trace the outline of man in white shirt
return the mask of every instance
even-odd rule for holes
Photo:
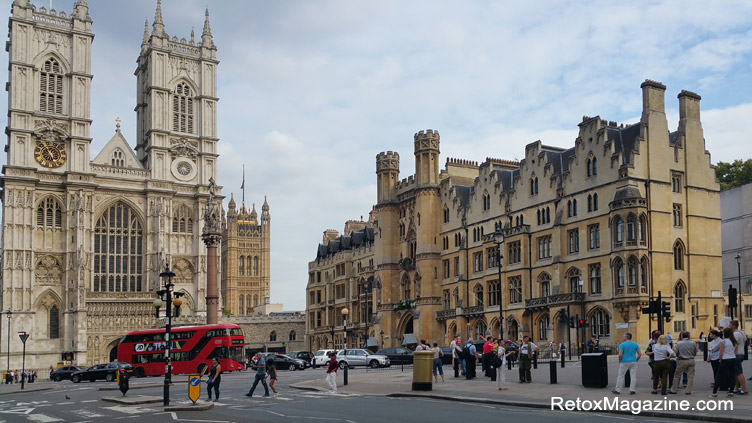
[[[746,383],[743,373],[742,365],[744,358],[744,349],[746,346],[747,337],[739,328],[739,324],[738,320],[732,320],[728,326],[734,331],[734,336],[737,342],[735,353],[736,356],[735,371],[736,384],[735,385],[737,395],[744,395],[748,394]]]

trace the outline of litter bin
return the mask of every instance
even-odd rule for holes
[[[433,351],[414,351],[413,370],[413,374],[412,391],[432,391],[432,383]]]
[[[600,352],[598,353],[586,353],[581,355],[582,379],[582,383],[584,387],[593,388],[603,388],[608,386],[608,376],[607,357],[605,353]]]

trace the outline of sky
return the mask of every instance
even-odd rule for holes
[[[526,144],[539,140],[548,145],[568,148],[573,146],[583,114],[627,124],[638,122],[642,108],[640,84],[647,78],[666,84],[666,110],[670,131],[678,127],[678,94],[683,88],[701,94],[702,126],[712,163],[752,157],[752,2],[746,1],[629,1],[526,2],[426,0],[407,1],[299,0],[257,1],[225,0],[163,0],[164,29],[171,36],[189,38],[192,27],[200,40],[207,5],[219,61],[218,94],[219,169],[217,182],[228,202],[232,192],[239,204],[242,166],[246,164],[246,203],[260,208],[267,195],[271,214],[271,301],[291,310],[304,310],[308,262],[314,260],[325,229],[343,230],[345,220],[367,218],[376,200],[375,156],[388,150],[400,152],[400,178],[413,174],[413,134],[431,128],[441,133],[441,167],[448,157],[484,162],[485,158],[521,159]],[[156,0],[88,0],[95,36],[92,55],[92,159],[113,135],[116,117],[121,117],[123,136],[135,147],[136,64],[146,19],[153,22]],[[74,0],[52,0],[53,8],[71,13]],[[2,12],[10,12],[11,0],[0,0]],[[0,68],[7,69],[8,56],[0,54]],[[0,114],[7,117],[7,102],[1,101]],[[35,5],[49,7],[49,1],[31,0]]]

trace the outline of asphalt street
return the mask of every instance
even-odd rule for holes
[[[213,422],[285,422],[296,421],[357,423],[435,421],[467,421],[470,414],[472,421],[491,421],[486,419],[512,418],[516,421],[555,418],[557,422],[576,422],[580,423],[614,421],[680,422],[685,420],[644,418],[593,412],[566,412],[416,398],[395,398],[349,394],[330,395],[324,392],[305,391],[289,388],[289,383],[320,378],[323,386],[323,369],[279,373],[278,389],[280,393],[277,397],[263,398],[263,389],[260,384],[252,399],[245,396],[253,377],[253,372],[223,374],[220,399],[212,410],[164,412],[162,402],[138,405],[125,405],[102,401],[103,397],[121,396],[119,391],[101,391],[102,387],[115,388],[115,383],[93,382],[76,384],[66,381],[56,384],[54,390],[0,395],[0,422],[89,422],[114,421],[163,422],[170,421]],[[162,378],[133,379],[132,387],[151,386],[145,389],[131,389],[127,396],[139,395],[162,396]],[[179,375],[174,377],[171,389],[171,405],[190,404],[187,395],[187,377]],[[207,397],[202,383],[202,402]],[[365,372],[359,368],[351,372]]]

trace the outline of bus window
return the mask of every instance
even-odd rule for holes
[[[230,332],[231,336],[244,336],[243,330],[242,329],[234,328],[229,330],[231,331]]]
[[[207,358],[210,359],[215,358],[219,359],[228,357],[228,348],[226,347],[217,347],[211,352]]]
[[[246,360],[244,358],[243,347],[230,347],[229,350],[229,358],[241,363],[242,363]]]
[[[174,340],[189,339],[196,335],[196,331],[185,331],[183,332],[172,332],[170,336],[171,339]]]

